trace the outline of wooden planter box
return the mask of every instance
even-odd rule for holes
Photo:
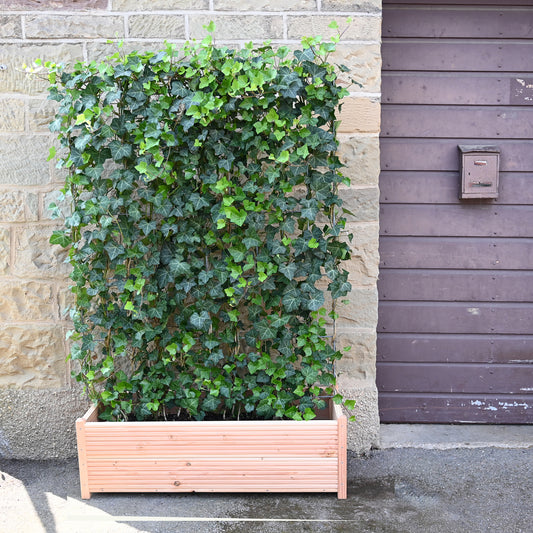
[[[76,423],[81,489],[81,497],[88,500],[94,492],[336,492],[341,500],[347,497],[346,467],[347,420],[337,405],[331,404],[328,419],[305,421],[233,421],[169,422],[102,422],[97,420],[97,407],[93,407]]]

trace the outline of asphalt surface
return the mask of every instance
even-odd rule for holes
[[[436,450],[405,448],[377,450],[365,456],[349,457],[349,488],[347,500],[338,500],[334,494],[250,494],[96,494],[89,500],[80,500],[77,460],[36,462],[28,461],[0,461],[0,533],[135,533],[139,532],[222,533],[335,532],[364,533],[533,533],[533,448],[511,449],[488,448]]]

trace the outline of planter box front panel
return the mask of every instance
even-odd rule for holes
[[[339,420],[290,421],[164,422],[97,422],[95,409],[77,422],[82,497],[88,498],[92,492],[338,492],[341,498],[340,480],[344,477],[338,468],[345,469],[346,442],[338,428],[347,422],[341,414]]]

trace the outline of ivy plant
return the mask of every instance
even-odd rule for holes
[[[70,358],[78,363],[75,377],[84,384],[92,401],[100,403],[102,420],[155,420],[178,416],[192,419],[241,417],[311,419],[329,396],[340,403],[333,364],[342,356],[328,337],[329,323],[337,317],[329,302],[345,296],[351,288],[341,262],[350,256],[347,240],[339,238],[346,225],[338,185],[345,182],[337,155],[336,110],[347,91],[337,84],[336,68],[326,60],[335,45],[313,38],[303,39],[301,50],[248,45],[239,51],[215,46],[210,36],[203,40],[156,52],[115,54],[101,62],[80,62],[69,68],[49,63],[49,97],[59,103],[58,112],[50,127],[60,141],[59,166],[69,170],[62,196],[70,205],[63,228],[54,232],[50,242],[68,248],[75,303],[71,315],[74,325]]]

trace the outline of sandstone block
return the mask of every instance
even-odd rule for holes
[[[24,101],[19,99],[7,98],[2,98],[0,101],[0,132],[20,132],[24,131]]]
[[[333,11],[360,12],[377,13],[381,11],[382,0],[360,0],[356,1],[352,0],[322,0],[322,11]]]
[[[241,0],[236,3],[235,0],[214,0],[214,9],[224,11],[246,11],[250,10],[255,11],[304,11],[306,10],[313,11],[317,9],[316,0],[293,0],[289,1],[285,0]]]
[[[9,229],[0,228],[0,274],[4,274],[8,271],[10,263],[10,252],[11,248],[10,239],[10,233]]]
[[[15,236],[15,251],[16,255],[13,273],[18,276],[23,277],[33,277],[42,279],[47,278],[65,279],[70,271],[70,266],[64,262],[67,256],[67,252],[59,246],[50,244],[49,239],[52,232],[52,227],[41,228],[37,227],[35,228],[17,229]]]
[[[56,319],[55,306],[56,308],[52,289],[49,284],[30,281],[4,281],[0,283],[0,321],[8,322],[17,321],[44,321]]]
[[[341,189],[340,194],[343,200],[343,206],[353,214],[345,214],[347,222],[372,222],[378,220],[379,212],[379,190],[375,187],[369,187],[365,188],[359,188]]]
[[[59,289],[58,293],[59,301],[59,312],[61,320],[69,320],[69,311],[73,306],[75,302],[75,297],[71,290],[70,286],[66,286]]]
[[[0,359],[0,387],[27,388],[57,388],[65,386],[67,379],[66,351],[63,339],[63,328],[59,326],[33,324],[26,326],[15,326],[5,325],[0,328],[0,351],[3,355]]]
[[[0,17],[0,38],[22,38],[22,30],[21,17],[13,15],[4,15]],[[3,11],[3,5],[2,8]]]
[[[376,367],[376,332],[362,331],[355,329],[337,329],[336,349],[343,351],[343,358],[335,363],[336,371],[344,386],[352,385],[356,386],[362,382],[366,381],[371,383],[375,381]],[[350,351],[344,351],[345,348],[350,348]]]
[[[57,168],[54,166],[52,166],[51,169],[52,182],[59,186],[60,187],[64,185],[65,181],[66,178],[68,174],[68,170],[64,168]]]
[[[283,38],[283,20],[281,16],[234,15],[191,15],[189,19],[190,33],[190,38],[204,38],[207,34],[203,26],[208,24],[213,19],[216,29],[214,34],[217,41],[224,40],[257,40],[262,41],[270,39],[279,39]]]
[[[353,235],[350,245],[351,253],[351,258],[343,263],[342,268],[349,272],[349,281],[355,286],[375,286],[378,278],[379,270],[379,225],[377,222],[373,224],[347,224],[347,231]]]
[[[38,218],[38,195],[30,192],[14,191],[0,191],[0,222],[23,222],[36,221]]]
[[[361,45],[343,45],[342,42],[337,45],[335,52],[330,55],[329,61],[334,64],[343,64],[351,70],[346,73],[340,72],[338,78],[340,84],[352,91],[361,91],[379,93],[381,81],[381,59],[380,46],[376,44]]]
[[[16,135],[8,137],[3,137],[0,146],[0,160],[2,163],[0,166],[0,184],[27,185],[41,185],[49,182],[50,178],[50,173],[49,164],[46,160],[49,153],[50,142],[49,137],[45,136],[29,135]]]
[[[15,93],[32,94],[45,93],[48,85],[47,80],[40,76],[29,76],[22,68],[22,64],[32,65],[35,60],[40,58],[44,61],[50,60],[55,62],[72,63],[83,58],[82,44],[56,44],[42,43],[18,44],[3,44],[0,48],[0,63],[6,67],[0,71],[0,93]]]
[[[336,324],[340,327],[347,327],[368,328],[375,331],[377,324],[377,309],[378,305],[377,290],[374,286],[367,288],[355,288],[343,299],[348,303],[337,302],[337,312],[339,316]]]
[[[351,97],[343,98],[342,106],[339,118],[341,122],[337,132],[341,133],[378,133],[380,130],[380,106],[379,102],[369,98]]]
[[[129,35],[133,38],[158,38],[181,39],[185,39],[185,20],[183,15],[140,15],[129,17]]]
[[[49,132],[49,125],[54,119],[58,106],[57,102],[46,100],[30,100],[29,103],[28,119],[29,125],[29,130],[37,132]]]
[[[352,185],[377,185],[380,171],[379,146],[379,138],[376,136],[349,136],[339,135],[340,142],[338,152],[339,159],[346,166],[342,171],[344,175],[350,178]]]
[[[338,31],[328,27],[332,20],[332,15],[323,16],[325,15],[294,16],[288,15],[288,39],[299,39],[304,36],[320,35],[325,39],[337,35]],[[374,41],[379,42],[381,37],[381,19],[377,17],[359,16],[354,16],[346,31],[341,38],[345,41],[352,40]],[[341,32],[345,29],[346,23],[342,20],[337,20]]]
[[[108,0],[54,0],[52,7],[50,0],[10,0],[2,3],[2,11],[22,11],[26,9],[31,11],[46,10],[50,10],[53,8],[54,11],[63,10],[73,11],[78,10],[92,10],[101,9],[105,10],[107,8]]]
[[[111,16],[77,15],[46,15],[30,15],[26,16],[25,25],[26,37],[43,39],[56,38],[90,39],[99,38],[119,38],[124,36],[124,22],[123,17],[117,16]]]
[[[112,7],[113,11],[135,11],[168,10],[205,10],[209,9],[209,0],[112,0]]]

